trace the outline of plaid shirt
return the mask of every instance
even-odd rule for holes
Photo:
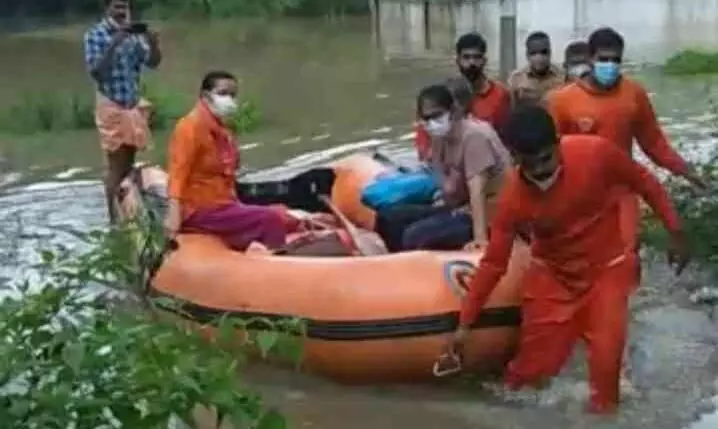
[[[112,101],[126,108],[132,108],[137,104],[140,98],[139,87],[140,76],[143,66],[149,66],[150,52],[149,47],[140,35],[131,35],[116,48],[113,61],[105,75],[96,80],[98,91]],[[91,70],[101,61],[104,54],[112,42],[113,30],[106,20],[102,20],[87,31],[84,36],[84,54],[86,66]]]

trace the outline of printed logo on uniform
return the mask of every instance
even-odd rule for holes
[[[580,117],[576,122],[579,133],[592,133],[594,129],[595,123],[594,119],[590,117]]]

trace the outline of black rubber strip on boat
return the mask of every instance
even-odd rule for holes
[[[307,338],[329,341],[363,341],[427,336],[448,333],[456,329],[458,322],[458,312],[449,312],[440,314],[391,319],[352,321],[330,321],[305,319]],[[216,322],[223,316],[245,320],[262,318],[274,322],[294,320],[295,316],[266,313],[226,310],[207,307],[185,301],[180,307],[165,305],[160,301],[156,304],[161,309],[202,324],[210,324]],[[479,319],[472,325],[472,329],[481,329],[505,327],[519,327],[521,320],[520,307],[516,306],[485,308],[480,314]],[[248,325],[247,329],[266,329],[266,324],[258,323],[256,326]],[[154,296],[172,298],[169,296],[153,291]]]

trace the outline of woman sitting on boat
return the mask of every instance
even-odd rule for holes
[[[486,122],[468,116],[461,87],[457,82],[451,81],[455,96],[446,85],[431,85],[421,91],[417,100],[417,111],[420,123],[431,139],[430,164],[440,184],[443,203],[440,207],[414,206],[401,206],[380,210],[377,221],[377,231],[384,239],[389,249],[394,251],[419,249],[450,250],[458,249],[470,242],[471,247],[483,246],[487,241],[488,223],[491,217],[493,201],[503,181],[506,169],[511,165],[511,157],[491,125]]]
[[[245,205],[238,200],[235,188],[235,172],[239,164],[239,157],[236,146],[236,139],[228,125],[229,120],[238,108],[237,95],[237,79],[230,73],[223,71],[212,71],[203,78],[200,89],[200,97],[193,109],[178,121],[170,138],[168,154],[168,188],[169,206],[164,225],[167,236],[172,239],[180,231],[208,233],[220,237],[230,247],[236,250],[246,250],[251,244],[253,248],[278,248],[284,245],[287,231],[283,217],[279,211],[272,207]]]

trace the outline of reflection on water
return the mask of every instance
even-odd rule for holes
[[[718,412],[714,412],[710,414],[702,415],[699,420],[690,426],[689,429],[713,429],[718,428]],[[711,403],[708,405],[714,408],[718,408],[718,395],[709,401]]]
[[[10,280],[19,281],[33,274],[29,269],[30,265],[39,262],[39,251],[60,244],[73,248],[79,244],[72,232],[86,232],[106,226],[103,190],[98,181],[78,181],[76,182],[43,182],[11,189],[0,195],[0,284]]]
[[[694,46],[718,46],[718,0],[517,0],[518,33],[517,40],[519,57],[523,51],[523,40],[532,31],[543,30],[552,37],[558,56],[569,41],[586,36],[595,28],[606,25],[614,27],[625,36],[627,44],[627,55],[632,61],[654,63],[662,61],[677,49]],[[500,0],[486,0],[457,3],[430,4],[427,21],[423,2],[405,2],[389,0],[381,3],[381,33],[386,56],[390,58],[407,56],[430,57],[451,55],[455,38],[465,32],[476,30],[482,33],[488,41],[490,66],[495,69],[498,65]],[[428,32],[423,24],[428,21]]]

